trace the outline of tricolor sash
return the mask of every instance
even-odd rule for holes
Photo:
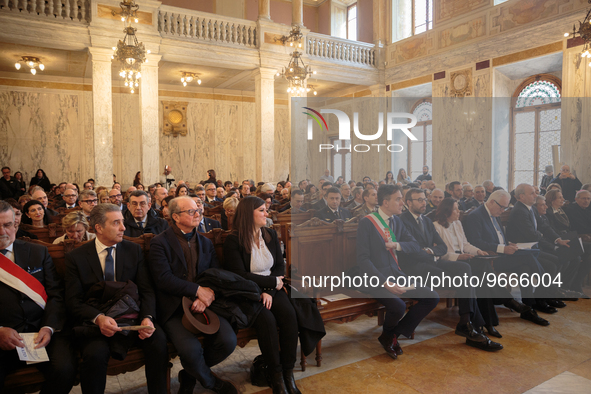
[[[366,216],[372,223],[375,227],[381,236],[385,243],[389,241],[397,242],[395,234],[392,230],[385,222],[378,212],[374,212]],[[398,269],[400,270],[399,264],[396,256],[395,249],[390,249],[389,251],[397,265]]]
[[[43,285],[34,277],[12,261],[3,254],[0,253],[0,281],[20,292],[24,293],[43,309],[44,309],[48,298]]]

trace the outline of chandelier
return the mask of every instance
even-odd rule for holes
[[[202,83],[201,79],[200,79],[198,74],[190,72],[181,72],[181,81],[186,88],[187,84],[192,82],[196,78],[199,85]]]
[[[112,57],[120,63],[120,77],[124,79],[126,87],[129,87],[131,93],[134,93],[135,89],[139,87],[139,80],[141,77],[141,63],[147,63],[146,54],[151,52],[145,50],[143,43],[139,43],[135,33],[137,29],[131,26],[132,21],[138,24],[137,11],[139,7],[134,0],[123,0],[120,4],[121,10],[121,20],[126,23],[124,30],[125,35],[123,39],[118,42],[117,47],[113,47],[114,53]]]
[[[38,66],[39,70],[43,71],[45,67],[38,57],[24,56],[22,56],[20,60],[15,63],[15,68],[19,71],[21,67],[21,63],[24,64],[30,68],[30,70],[31,74],[36,75]]]
[[[566,37],[573,36],[570,38],[580,37],[584,42],[584,46],[582,50],[581,57],[591,59],[591,12],[591,7],[587,13],[582,23],[579,20],[579,26],[578,31],[575,25],[573,25],[573,33],[565,33],[564,36]],[[591,4],[591,0],[588,0],[588,3]],[[590,59],[589,64],[591,68],[591,61]]]
[[[281,73],[277,72],[277,76],[281,76],[288,81],[289,85],[287,92],[296,95],[300,95],[311,90],[306,88],[306,79],[317,72],[311,70],[310,66],[306,66],[301,56],[303,54],[298,49],[302,47],[301,40],[302,34],[298,25],[293,25],[289,36],[284,36],[277,40],[283,43],[290,42],[290,46],[294,46],[294,43],[298,43],[294,51],[291,55],[290,61],[287,67],[284,67]]]

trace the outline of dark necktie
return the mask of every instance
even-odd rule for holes
[[[107,250],[108,254],[105,260],[105,269],[104,273],[105,281],[113,281],[115,280],[114,269],[114,260],[112,254],[113,247],[108,247]]]
[[[334,215],[336,219],[340,219],[339,211],[337,209],[335,212],[334,210]]]
[[[137,222],[138,226],[139,229],[143,229],[144,228],[143,225],[143,221],[139,221]]]
[[[8,249],[2,249],[1,251],[0,249],[0,253],[3,253],[1,254],[6,255],[8,251]]]
[[[502,230],[498,222],[496,217],[492,217],[493,223],[496,230],[501,234],[503,241],[503,245],[506,245],[506,240]]]
[[[203,222],[200,222],[199,227],[198,225],[198,230],[199,232],[204,233],[206,232],[204,227]]]
[[[395,229],[394,221],[394,218],[392,217],[390,217],[389,220],[389,226],[392,231],[393,233]]]
[[[535,218],[535,213],[534,215],[533,209],[530,208],[529,210],[534,224],[534,228],[537,232],[537,222]]]
[[[191,242],[190,241],[192,238],[194,234],[194,231],[193,231],[189,233],[184,233],[183,235],[187,241],[187,242]]]
[[[419,226],[422,232],[423,236],[425,236],[425,232],[424,223],[422,218],[423,217],[419,215],[417,219],[418,223]]]

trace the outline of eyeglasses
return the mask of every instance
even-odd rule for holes
[[[98,199],[94,199],[90,200],[83,200],[79,202],[81,202],[91,204],[96,204],[98,203]]]
[[[509,206],[505,207],[500,204],[495,200],[493,200],[503,211],[507,211],[509,208]]]
[[[69,195],[65,195],[63,196],[69,198],[72,197],[77,197],[77,195],[75,194],[71,194]]]
[[[135,201],[128,204],[134,207],[137,207],[138,205],[142,207],[146,207],[148,205],[147,202],[143,201],[138,203],[139,202]]]
[[[190,210],[179,211],[178,213],[180,214],[185,212],[189,214],[190,216],[194,216],[196,213],[201,212],[199,209],[188,209]]]
[[[122,194],[115,194],[117,195],[113,195],[109,196],[109,198],[113,198],[122,197]]]
[[[418,201],[420,203],[426,202],[428,200],[425,198],[420,198],[416,199],[410,199],[413,201]]]

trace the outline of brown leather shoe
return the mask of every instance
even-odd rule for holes
[[[401,348],[396,335],[395,335],[392,342],[392,347],[395,351],[397,355],[398,356],[403,354],[403,350]]]
[[[396,350],[393,345],[393,338],[382,334],[378,339],[378,340],[386,352],[391,358],[396,359],[397,359],[397,354]]]

